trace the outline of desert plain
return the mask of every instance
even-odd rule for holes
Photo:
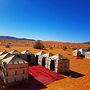
[[[68,49],[64,50],[60,48],[48,48],[45,50],[34,49],[32,46],[26,46],[20,45],[22,46],[18,45],[20,46],[16,45],[17,46],[13,45],[9,47],[11,48],[7,48],[3,45],[0,45],[0,51],[6,50],[9,51],[13,50],[17,50],[21,52],[21,51],[28,50],[32,52],[33,53],[40,51],[49,52],[53,53],[54,54],[61,54],[68,58],[70,61],[70,70],[77,73],[78,74],[80,74],[80,76],[76,77],[65,76],[66,78],[59,80],[57,80],[46,86],[47,87],[43,89],[42,87],[42,90],[90,90],[90,59],[84,59],[86,58],[81,59],[81,58],[74,57],[72,53],[73,51],[72,49]],[[82,44],[79,44],[80,47],[85,48],[86,48],[86,46]],[[88,44],[87,47],[90,47],[90,44]]]

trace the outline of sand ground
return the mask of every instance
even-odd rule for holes
[[[46,49],[48,50],[43,50],[43,51],[47,52],[51,52],[55,54],[61,54],[65,56],[70,59],[70,70],[71,70],[78,73],[85,75],[86,76],[82,76],[77,78],[72,78],[67,76],[67,78],[60,80],[54,82],[48,85],[47,88],[43,89],[44,90],[90,90],[90,59],[84,59],[86,58],[82,59],[77,59],[77,58],[72,56],[72,50],[68,50],[64,51],[61,49]],[[0,51],[6,50],[8,51],[15,50],[15,49],[19,51],[22,51],[27,49],[34,53],[40,51],[42,50],[40,50],[34,49],[31,47],[17,47],[5,48],[4,46],[0,46]]]

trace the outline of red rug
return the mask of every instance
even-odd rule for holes
[[[39,65],[34,65],[36,66],[30,66],[29,68],[29,72],[33,77],[34,75],[34,78],[45,85],[49,84],[54,81],[57,80],[65,78],[65,77],[59,74],[48,69],[44,67]]]

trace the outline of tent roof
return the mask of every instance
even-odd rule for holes
[[[7,64],[20,64],[29,63],[27,62],[26,61],[22,59],[17,57],[16,55],[13,55],[9,57],[2,60],[2,62],[5,62]]]
[[[87,51],[87,50],[82,48],[80,49],[78,50],[80,51]]]
[[[1,55],[8,53],[5,49],[4,51],[0,52],[0,56]]]
[[[73,50],[73,52],[78,52],[80,50],[75,49],[77,50]]]
[[[16,50],[13,50],[9,53],[14,54],[20,54],[20,52]]]
[[[53,56],[53,54],[49,52],[42,55],[44,57],[49,57]]]
[[[32,53],[28,50],[24,50],[26,51],[22,51],[21,54],[30,54]]]
[[[7,54],[4,54],[0,56],[0,60],[1,60],[7,57],[11,56],[11,54],[9,53],[5,53]]]
[[[69,60],[67,58],[62,55],[58,54],[51,56],[50,59],[55,60]]]
[[[45,54],[45,52],[41,51],[34,54],[37,55],[41,55]]]

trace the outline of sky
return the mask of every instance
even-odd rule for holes
[[[27,38],[39,40],[48,40],[72,42],[83,42],[90,41],[90,0],[0,0],[0,36],[11,36]]]

